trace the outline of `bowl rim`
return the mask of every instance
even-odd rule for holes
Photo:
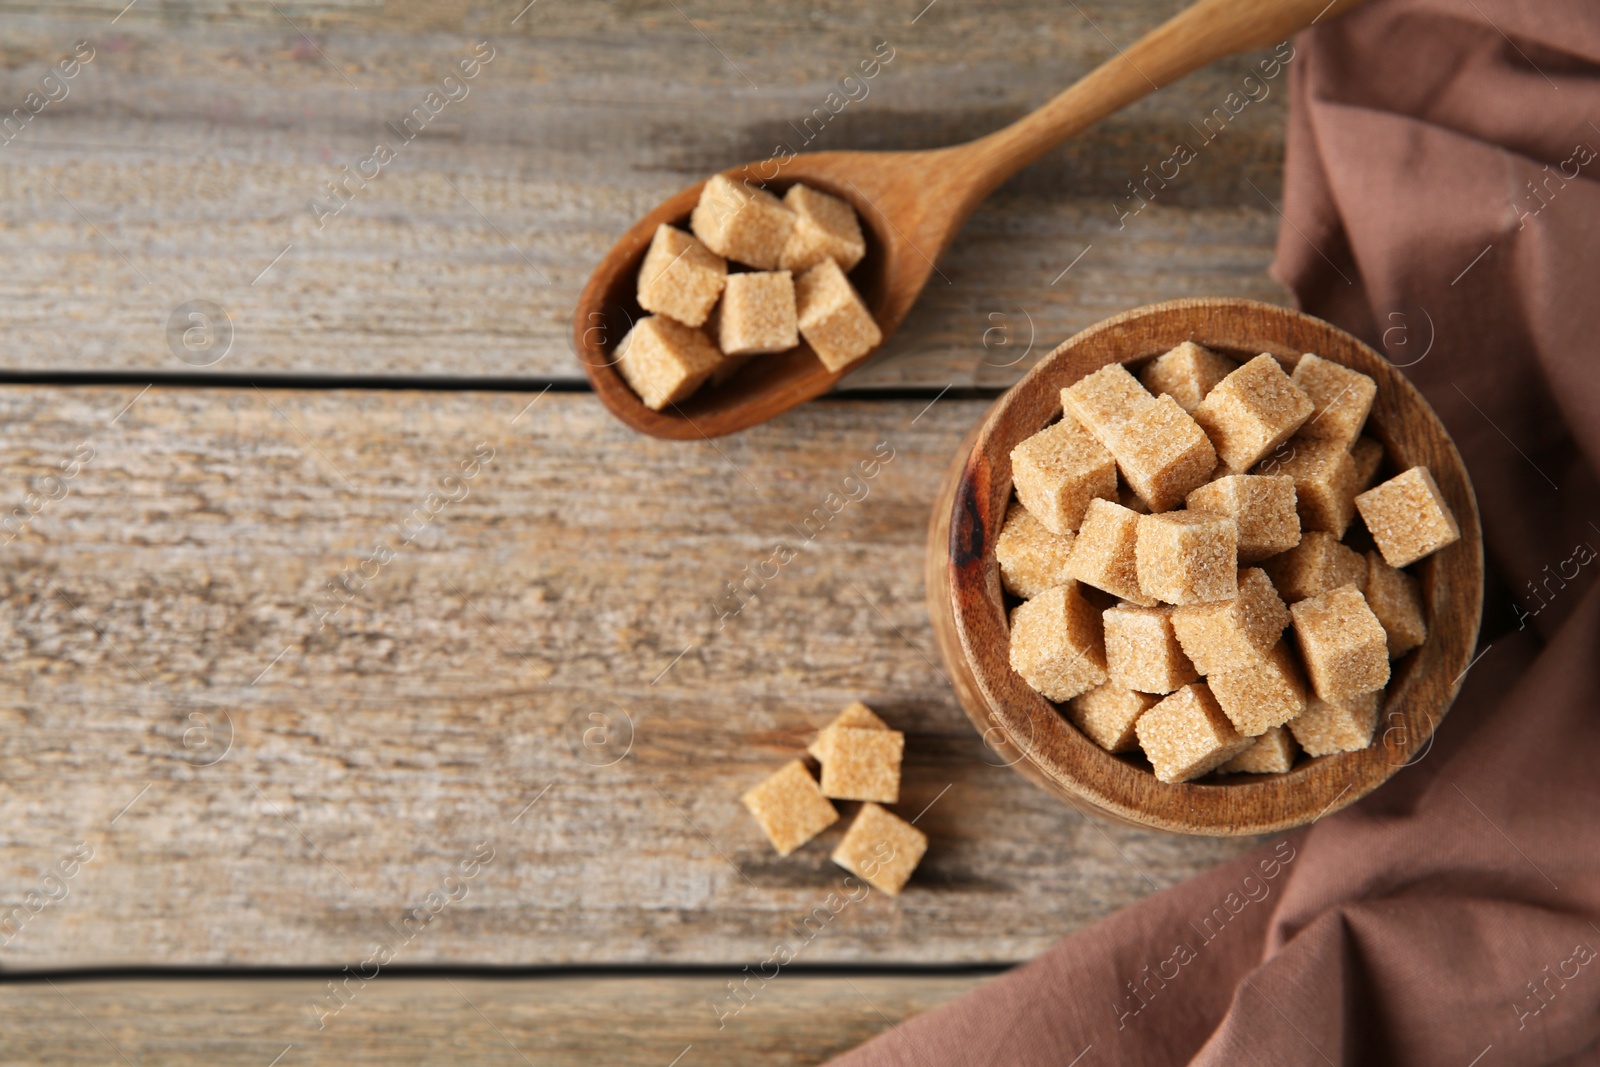
[[[1096,323],[1056,347],[991,406],[952,470],[947,539],[929,551],[942,551],[954,635],[984,709],[962,704],[986,739],[998,730],[1025,775],[1064,797],[1140,825],[1178,832],[1219,836],[1275,832],[1309,822],[1358,800],[1422,754],[1457,694],[1474,651],[1482,613],[1483,563],[1480,516],[1466,467],[1440,419],[1413,384],[1381,355],[1348,332],[1298,310],[1241,298],[1185,298],[1134,308]],[[1292,361],[1308,351],[1371,375],[1380,387],[1364,432],[1383,443],[1387,463],[1397,471],[1427,464],[1460,526],[1461,539],[1413,566],[1428,610],[1429,635],[1423,645],[1395,662],[1371,746],[1356,752],[1309,758],[1284,774],[1240,776],[1239,781],[1170,783],[1100,748],[1079,732],[1060,711],[1009,668],[1009,627],[993,546],[1012,496],[1009,451],[1060,413],[1059,389],[1112,362],[1133,363],[1159,354],[1186,340],[1240,356],[1262,351]]]

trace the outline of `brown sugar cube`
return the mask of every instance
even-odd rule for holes
[[[735,356],[724,353],[722,359],[709,375],[708,383],[713,386],[719,385],[731,378],[752,359],[753,355],[741,355]],[[715,339],[720,336],[720,321],[723,304],[720,300],[708,316],[703,328],[708,337]]]
[[[1067,715],[1071,722],[1092,741],[1107,751],[1115,753],[1131,750],[1138,745],[1134,727],[1139,717],[1162,698],[1158,696],[1125,688],[1113,682],[1108,682],[1074,698],[1068,704]]]
[[[714,253],[754,268],[769,271],[779,269],[782,251],[795,224],[795,214],[772,194],[746,181],[738,181],[716,174],[705,183],[699,200],[691,215],[691,230]]]
[[[1254,744],[1217,769],[1219,773],[1287,773],[1292,767],[1298,747],[1290,731],[1281,725],[1270,729],[1254,739]]]
[[[1236,472],[1248,469],[1285,441],[1312,416],[1312,401],[1293,384],[1273,356],[1264,353],[1247,362],[1218,383],[1195,409],[1193,416],[1209,436],[1221,460]]]
[[[1137,534],[1140,515],[1111,501],[1098,498],[1090,501],[1069,558],[1069,571],[1075,579],[1135,604],[1153,606],[1157,601],[1144,595],[1139,584],[1136,557]]]
[[[795,214],[795,223],[783,248],[779,266],[799,274],[829,257],[848,273],[865,255],[866,246],[855,211],[846,201],[797,183],[787,191],[782,202]]]
[[[778,771],[743,795],[742,801],[758,822],[780,855],[787,855],[838,819],[838,812],[823,795],[802,761],[797,759],[786,764]]]
[[[1314,409],[1312,415],[1298,431],[1301,436],[1314,439],[1334,441],[1347,450],[1354,444],[1364,425],[1377,392],[1376,383],[1369,376],[1308,353],[1301,357],[1290,377],[1292,383],[1310,398]]]
[[[1239,366],[1236,362],[1193,342],[1184,342],[1149,363],[1139,374],[1139,380],[1153,396],[1170,395],[1185,412],[1192,413],[1212,388]]]
[[[1134,416],[1111,430],[1108,448],[1131,488],[1145,501],[1151,511],[1163,511],[1181,502],[1187,493],[1204,483],[1216,467],[1216,454],[1206,433],[1170,396],[1162,396]]]
[[[1139,717],[1135,729],[1141,747],[1160,781],[1171,783],[1187,781],[1200,776],[1227,762],[1250,746],[1253,740],[1236,731],[1205,683],[1195,682],[1182,688],[1162,700]]]
[[[1390,673],[1386,633],[1357,587],[1351,583],[1291,605],[1290,609],[1301,654],[1316,694],[1326,701],[1344,701],[1387,684]]]
[[[1355,504],[1386,562],[1393,567],[1404,567],[1460,539],[1459,527],[1427,467],[1417,466],[1355,497]]]
[[[1306,686],[1304,677],[1286,640],[1280,640],[1267,655],[1248,665],[1209,675],[1207,681],[1217,702],[1239,733],[1253,737],[1289,721],[1302,712],[1306,705]]]
[[[746,272],[729,275],[718,313],[719,347],[725,355],[732,357],[781,352],[798,345],[795,289],[790,272],[784,270],[771,272]]]
[[[641,307],[648,311],[669,317],[688,326],[701,326],[706,320],[722,291],[727,274],[726,262],[692,235],[666,224],[660,224],[655,233],[640,268],[637,285],[637,298]]]
[[[877,346],[882,340],[882,333],[866,306],[838,265],[831,259],[825,259],[801,274],[795,283],[799,331],[829,371],[839,371]]]
[[[1232,474],[1220,477],[1190,492],[1186,499],[1187,509],[1225,515],[1232,517],[1238,530],[1238,555],[1241,562],[1254,562],[1287,551],[1299,543],[1301,534],[1293,479],[1285,476]]]
[[[898,799],[901,766],[905,735],[899,731],[870,727],[830,726],[822,757],[821,791],[825,796],[837,799],[868,800],[891,803]]]
[[[1112,499],[1116,494],[1116,467],[1110,453],[1070,415],[1064,415],[1062,419],[1021,442],[1011,452],[1013,486],[1020,502],[1052,533],[1061,534],[1075,531],[1081,524],[1091,501],[1096,498]]]
[[[1071,585],[1049,589],[1013,610],[1010,621],[1009,660],[1013,669],[1032,687],[1051,701],[1064,702],[1107,681],[1101,614]]]
[[[873,803],[868,803],[863,806],[831,856],[832,861],[863,879],[874,888],[891,896],[899,894],[927,849],[927,836],[904,820]]]
[[[1295,485],[1297,506],[1302,530],[1325,530],[1339,537],[1343,536],[1355,511],[1355,497],[1359,490],[1358,475],[1353,457],[1339,442],[1318,440],[1296,436],[1255,469],[1257,473],[1292,477]]]
[[[1238,595],[1230,600],[1179,607],[1172,613],[1174,632],[1185,654],[1201,673],[1208,676],[1248,667],[1261,659],[1276,645],[1292,619],[1265,572],[1257,567],[1239,571],[1237,579]]]
[[[1383,446],[1373,438],[1363,436],[1358,438],[1350,450],[1356,471],[1356,482],[1358,489],[1365,489],[1370,486],[1380,467],[1384,456]]]
[[[649,316],[639,320],[619,344],[617,370],[650,409],[657,410],[686,398],[703,383],[722,360],[722,354],[700,330],[661,316]]]
[[[996,552],[1003,588],[1014,595],[1027,599],[1051,587],[1065,584],[1072,580],[1068,564],[1074,536],[1071,532],[1060,534],[1052,533],[1020,503],[1013,503],[1010,507],[1002,530],[996,542]]]
[[[1326,701],[1314,694],[1309,694],[1306,711],[1288,723],[1288,728],[1308,755],[1319,756],[1364,749],[1370,745],[1373,737],[1382,690],[1373,690],[1344,700]]]
[[[1181,648],[1174,634],[1170,606],[1146,607],[1129,604],[1120,604],[1102,613],[1107,666],[1111,683],[1142,692],[1157,694],[1167,694],[1198,678],[1198,673]]]
[[[1074,384],[1061,390],[1062,409],[1072,416],[1109,449],[1116,429],[1137,415],[1146,411],[1155,400],[1120,363],[1112,363],[1084,377]]]
[[[1199,511],[1179,511],[1139,516],[1136,543],[1137,578],[1142,593],[1170,604],[1189,604],[1229,600],[1237,596],[1237,529],[1231,517]]]
[[[1377,552],[1368,551],[1367,556],[1368,571],[1363,593],[1373,613],[1385,630],[1389,658],[1398,658],[1424,642],[1427,636],[1423,602],[1416,580],[1404,572],[1389,566]]]
[[[889,726],[866,705],[858,700],[849,705],[831,722],[820,730],[817,736],[807,748],[808,753],[820,761],[825,761],[827,749],[831,736],[829,731],[834,727],[850,727],[887,730]]]
[[[1285,602],[1291,603],[1315,596],[1346,584],[1365,585],[1367,570],[1366,562],[1360,555],[1341,543],[1331,534],[1324,531],[1310,531],[1303,535],[1300,543],[1293,549],[1264,561],[1261,565]]]

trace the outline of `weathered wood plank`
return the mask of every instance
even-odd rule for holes
[[[138,3],[112,24],[124,0],[59,8],[7,2],[0,107],[19,106],[78,39],[91,41],[95,57],[0,149],[1,369],[178,371],[550,379],[579,379],[567,339],[570,311],[587,272],[622,230],[654,203],[704,174],[812,136],[808,148],[928,147],[977,136],[1021,114],[1113,52],[1081,14],[1046,0],[937,5],[913,23],[919,3],[885,0],[838,10],[755,3],[679,6],[623,3],[539,4],[511,25],[521,5]],[[1008,383],[1059,340],[1111,312],[1156,299],[1207,294],[1284,299],[1264,273],[1278,220],[1267,201],[1280,184],[1284,77],[1259,84],[1264,93],[1207,146],[1199,128],[1250,73],[1258,57],[1228,61],[1154,95],[1022,173],[976,214],[912,317],[879,361],[850,377],[850,387]],[[175,308],[195,299],[216,302],[232,323],[233,345],[176,355],[167,330]],[[483,40],[495,57],[407,144],[392,131]],[[1175,0],[1087,7],[1106,37],[1125,43],[1181,5]],[[1199,149],[1149,208],[1119,226],[1117,204],[1136,205],[1127,188],[1171,156],[1179,140]],[[894,57],[833,116],[824,103],[882,41]],[[397,157],[359,185],[349,178],[383,138]],[[327,188],[346,181],[345,207]]]
[[[902,810],[932,836],[930,855],[903,897],[854,900],[804,944],[803,961],[1015,961],[1075,928],[1246,846],[1095,826],[998,766],[961,713],[933,657],[921,579],[924,528],[937,477],[982,405],[969,401],[824,401],[717,444],[653,442],[620,428],[586,395],[480,393],[13,387],[0,390],[0,542],[0,659],[0,919],[22,918],[0,938],[0,967],[148,964],[352,964],[406,929],[397,962],[540,963],[657,961],[756,963],[844,883],[827,858],[839,826],[786,860],[775,856],[737,799],[850,699],[864,698],[909,735]],[[718,598],[749,566],[770,578],[748,605]],[[405,919],[434,892],[458,894],[415,932]],[[759,567],[782,541],[796,550],[786,567]],[[462,883],[460,865],[489,850]]]
[[[821,977],[781,973],[751,996],[743,1010],[718,1022],[728,979],[715,977],[510,979],[379,977],[364,984],[356,982],[337,1016],[316,1014],[328,1002],[324,979],[101,981],[0,986],[0,1064],[104,1064],[108,1062],[301,1067],[312,1065],[459,1063],[590,1067],[595,1064],[647,1067],[817,1063],[974,987],[981,979],[962,977]]]

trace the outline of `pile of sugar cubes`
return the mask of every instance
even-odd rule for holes
[[[807,750],[821,765],[820,785],[802,759],[794,759],[741,798],[781,856],[788,855],[840,818],[829,798],[865,802],[831,856],[831,860],[890,896],[899,894],[927,849],[926,835],[880,805],[898,802],[904,733],[893,730],[864,703],[854,702],[822,729]]]
[[[720,175],[708,179],[691,217],[692,234],[664,223],[657,228],[638,273],[638,304],[651,314],[635,323],[619,345],[618,371],[648,407],[658,410],[687,398],[707,381],[720,385],[753,357],[796,349],[802,336],[829,371],[839,371],[880,344],[883,333],[846,275],[867,252],[855,210],[845,201],[797,183],[780,199],[764,189]],[[729,261],[751,269],[730,272]]]
[[[1361,434],[1378,389],[1372,378],[1310,353],[1288,372],[1268,353],[1239,363],[1193,343],[1185,343],[1146,364],[1137,379],[1121,364],[1108,365],[1062,390],[1063,417],[1011,451],[1014,502],[995,546],[1003,587],[1024,601],[1011,612],[1009,664],[1031,687],[1056,703],[1086,736],[1113,754],[1141,749],[1161,782],[1184,782],[1212,772],[1288,772],[1299,749],[1315,757],[1370,745],[1391,662],[1423,643],[1428,631],[1417,580],[1401,569],[1459,539],[1459,529],[1428,469],[1418,465],[1370,489],[1385,456],[1381,444]],[[1345,542],[1361,537],[1357,512],[1377,549],[1362,554]]]

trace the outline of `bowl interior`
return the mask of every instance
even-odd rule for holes
[[[1481,532],[1475,498],[1462,461],[1435,413],[1407,380],[1371,348],[1330,324],[1293,310],[1246,300],[1188,299],[1139,308],[1099,323],[1061,344],[990,410],[954,483],[945,565],[956,637],[977,691],[966,709],[988,736],[1001,732],[1021,771],[1060,795],[1138,824],[1181,832],[1222,835],[1271,832],[1302,824],[1357,800],[1423,752],[1453,699],[1473,653],[1481,612],[1483,578]],[[1086,738],[1049,702],[1009,669],[1007,598],[1001,589],[994,548],[1012,492],[1009,451],[1060,415],[1059,390],[1109,362],[1139,363],[1188,340],[1241,359],[1269,352],[1289,366],[1307,351],[1370,375],[1379,388],[1365,431],[1385,447],[1380,480],[1420,463],[1431,470],[1461,529],[1462,539],[1409,568],[1421,585],[1430,633],[1423,645],[1395,662],[1371,747],[1362,751],[1300,760],[1285,774],[1213,776],[1173,785],[1156,779],[1140,754],[1113,756]]]

